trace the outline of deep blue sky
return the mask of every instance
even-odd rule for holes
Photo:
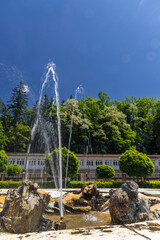
[[[84,96],[90,96],[97,97],[99,90],[105,91],[112,99],[123,99],[127,96],[145,97],[155,96],[160,98],[160,0],[51,0],[2,0],[0,3],[0,96],[4,101],[9,100],[11,89],[23,78],[24,83],[30,87],[30,97],[33,101],[38,98],[40,89],[42,82],[42,77],[45,67],[49,61],[55,61],[57,68],[56,68],[59,79],[60,99],[67,99],[75,90],[78,85],[82,84],[85,90]]]

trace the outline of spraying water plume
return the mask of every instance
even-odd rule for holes
[[[72,112],[71,121],[70,128],[70,132],[68,146],[68,151],[66,165],[66,171],[65,186],[66,189],[66,186],[68,174],[68,168],[69,154],[71,141],[72,135],[73,119],[73,117],[75,109],[77,97],[78,94],[83,94],[84,89],[83,88],[81,85],[75,90],[74,102]]]
[[[57,117],[58,127],[57,125],[58,131],[58,137],[59,153],[59,157],[58,155],[59,161],[58,173],[59,177],[59,182],[57,183],[55,175],[56,170],[54,168],[54,163],[53,165],[51,160],[50,163],[51,168],[56,188],[59,186],[60,192],[60,204],[59,202],[60,208],[60,213],[61,219],[63,218],[63,214],[62,197],[62,153],[61,134],[61,130],[60,111],[59,97],[58,88],[58,78],[55,71],[56,67],[56,65],[52,62],[47,65],[47,73],[46,73],[44,81],[41,88],[39,100],[37,106],[37,115],[36,120],[31,131],[31,141],[33,141],[35,136],[36,131],[38,124],[44,125],[41,117],[40,108],[41,103],[44,90],[44,89],[50,78],[50,73],[52,77],[52,79],[54,82],[54,87],[56,103],[57,113]],[[50,150],[49,137],[44,129],[45,128],[42,128],[43,136],[47,145],[47,151],[49,154]],[[28,149],[27,154],[27,158],[28,158],[31,146],[31,144],[30,143]],[[26,171],[28,168],[28,161],[26,161]],[[28,177],[26,173],[26,175],[26,180]]]

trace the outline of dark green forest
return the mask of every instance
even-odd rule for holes
[[[71,144],[70,150],[76,153],[106,153],[120,154],[134,146],[138,151],[149,154],[160,154],[160,99],[153,97],[148,98],[146,97],[126,97],[123,101],[111,100],[107,93],[100,91],[97,98],[90,97],[86,97],[80,100],[74,100],[72,96],[60,104],[61,129],[62,141],[62,146],[68,147],[70,132],[71,118],[73,121]],[[31,145],[31,152],[45,152],[50,151],[56,148],[58,143],[57,136],[57,116],[56,105],[53,97],[44,96],[40,106],[40,113],[38,119],[38,124],[35,130],[34,138],[31,141],[31,131],[37,118],[38,106],[38,99],[32,107],[28,106],[28,96],[24,89],[23,82],[20,82],[12,91],[6,104],[0,98],[0,148],[8,152],[26,152],[30,143]],[[72,116],[73,110],[74,105],[74,113]]]

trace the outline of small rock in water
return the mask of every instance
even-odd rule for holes
[[[66,223],[62,220],[58,220],[60,221],[56,221],[54,224],[54,229],[57,230],[61,230],[66,229]]]

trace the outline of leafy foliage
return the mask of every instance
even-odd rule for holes
[[[60,109],[62,133],[62,145],[68,148],[71,125],[72,121],[71,147],[71,151],[78,153],[111,153],[118,154],[130,149],[134,145],[138,151],[148,154],[160,153],[160,100],[154,97],[146,98],[127,97],[121,101],[111,101],[109,96],[104,91],[99,91],[97,99],[89,96],[79,100],[74,100],[72,96],[69,98],[60,105]],[[36,101],[33,107],[28,107],[28,96],[22,81],[12,90],[10,99],[7,104],[4,104],[2,99],[0,99],[0,149],[11,152],[26,152],[28,143],[30,142],[30,130],[34,125],[36,118],[38,101]],[[40,105],[40,116],[39,123],[36,129],[34,139],[31,146],[31,152],[44,152],[48,151],[48,142],[49,144],[49,151],[58,147],[57,144],[58,135],[57,130],[57,122],[56,105],[52,96],[49,98],[47,94],[45,94]],[[45,131],[46,136],[43,135]]]
[[[2,122],[0,122],[0,150],[5,149],[3,148],[7,145],[7,141],[8,139],[6,135],[5,135],[3,127]]]
[[[152,175],[155,169],[154,165],[149,157],[146,156],[146,154],[141,153],[134,149],[130,149],[132,150],[127,150],[126,152],[122,154],[119,160],[119,166],[121,171],[125,173],[129,176],[143,177],[147,178],[145,177]]]
[[[54,174],[58,176],[58,172],[59,156],[59,149],[55,149],[55,150],[50,153],[52,154],[48,154],[45,160],[45,167],[47,172],[51,175],[53,174],[53,170],[54,172]],[[68,177],[73,177],[78,173],[79,167],[79,161],[75,154],[73,152],[69,151],[68,168]],[[68,149],[65,147],[63,147],[62,150],[62,175],[64,179],[66,176],[66,164],[68,152]]]
[[[6,148],[7,151],[16,152],[26,152],[27,146],[30,140],[30,130],[29,126],[22,124],[24,123],[19,123],[17,122],[14,127],[12,126],[11,125],[7,134],[8,140],[9,142]]]
[[[98,178],[101,179],[107,179],[112,178],[115,174],[115,172],[113,168],[107,165],[100,165],[96,167],[96,173]]]
[[[7,170],[8,164],[9,164],[8,157],[4,150],[0,150],[0,172],[2,172],[6,170]]]
[[[13,163],[15,164],[11,164],[8,166],[7,173],[8,176],[15,176],[19,174],[20,174],[20,173],[22,170],[23,169],[18,166],[20,165]]]

